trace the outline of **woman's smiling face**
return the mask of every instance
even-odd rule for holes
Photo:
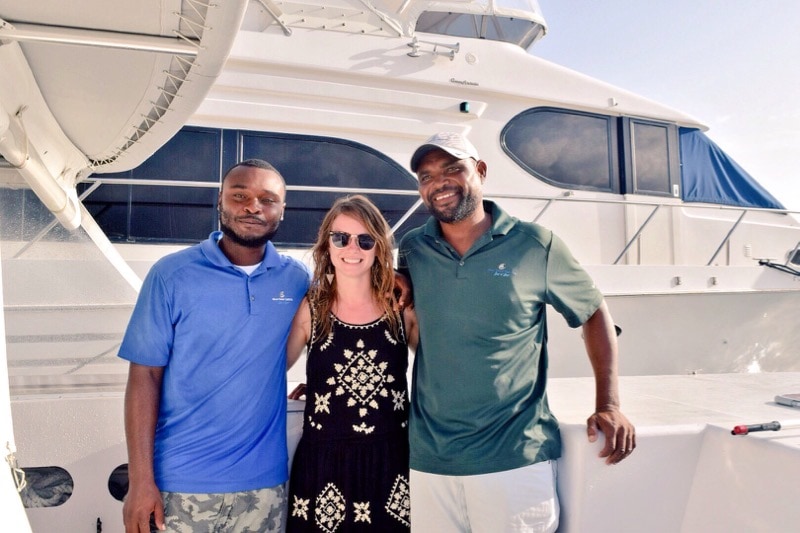
[[[356,276],[364,273],[369,274],[376,257],[376,249],[374,245],[368,250],[364,250],[359,244],[358,235],[369,234],[367,228],[360,220],[345,214],[341,214],[336,217],[331,225],[331,233],[341,232],[349,235],[347,244],[341,248],[337,248],[329,237],[328,249],[331,261],[337,275]]]

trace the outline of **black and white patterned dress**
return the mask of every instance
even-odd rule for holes
[[[347,324],[333,316],[331,335],[312,344],[307,355],[307,383],[303,433],[294,456],[289,487],[289,506],[287,532],[409,531],[408,392],[406,373],[408,365],[408,348],[401,322],[399,339],[392,335],[386,316],[366,325]]]

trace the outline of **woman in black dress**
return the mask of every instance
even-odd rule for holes
[[[376,206],[363,196],[355,195],[337,200],[323,221],[313,252],[315,267],[312,288],[300,307],[292,325],[287,351],[289,366],[307,349],[306,384],[303,434],[295,452],[289,485],[289,505],[287,532],[409,531],[408,402],[407,372],[409,350],[416,347],[418,333],[413,310],[396,311],[392,249],[393,243],[390,228]]]

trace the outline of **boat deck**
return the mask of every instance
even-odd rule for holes
[[[652,376],[623,376],[619,378],[623,412],[641,429],[663,426],[714,425],[730,430],[736,425],[756,423],[776,420],[800,424],[800,409],[779,405],[773,400],[776,394],[800,392],[800,371],[750,374],[712,374]],[[559,378],[550,380],[548,389],[551,407],[562,424],[578,424],[583,426],[594,401],[594,384],[592,378]],[[751,433],[749,437],[777,439],[800,448],[800,429],[791,432],[788,428],[779,432]]]
[[[597,531],[701,532],[720,531],[795,531],[800,520],[800,508],[796,504],[796,480],[800,478],[800,410],[774,403],[775,394],[800,392],[800,373],[701,375],[621,377],[620,384],[623,411],[637,427],[637,449],[633,455],[618,465],[609,467],[596,457],[602,442],[588,444],[585,431],[585,420],[594,405],[594,386],[592,378],[564,378],[550,380],[549,393],[551,407],[561,423],[564,440],[563,458],[559,463],[559,488],[562,504],[562,532]],[[766,423],[778,420],[785,429],[731,435],[734,426]]]
[[[594,386],[592,378],[551,378],[549,388],[551,407],[561,422],[564,448],[559,465],[559,490],[562,508],[560,532],[614,532],[683,533],[727,531],[770,532],[796,531],[800,518],[800,506],[796,506],[796,480],[800,478],[800,427],[754,433],[744,436],[730,435],[734,425],[779,421],[788,426],[800,420],[800,410],[774,404],[775,394],[800,392],[800,373],[765,373],[757,374],[680,375],[621,377],[620,385],[623,410],[637,427],[637,452],[617,466],[608,466],[597,457],[603,439],[591,445],[586,438],[585,420],[594,407]],[[104,533],[122,532],[121,503],[110,496],[107,489],[108,474],[126,461],[121,392],[89,394],[37,395],[12,397],[18,460],[23,467],[54,465],[54,453],[70,459],[57,465],[69,471],[75,480],[73,496],[60,507],[27,510],[34,532],[52,530],[52,524],[61,524],[65,531],[77,531],[101,517]],[[295,446],[301,432],[303,401],[289,401],[289,443]],[[63,435],[56,450],[48,436]]]

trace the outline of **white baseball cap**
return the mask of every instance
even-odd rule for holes
[[[424,144],[417,148],[411,158],[410,167],[415,174],[422,159],[433,150],[438,149],[442,150],[459,159],[472,158],[476,160],[480,159],[476,149],[463,135],[453,132],[440,132],[429,138]]]

